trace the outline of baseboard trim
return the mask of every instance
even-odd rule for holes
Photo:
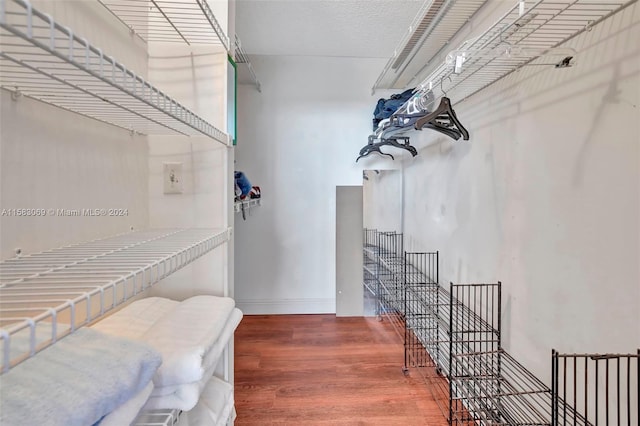
[[[330,299],[276,299],[272,300],[258,299],[236,299],[236,306],[243,311],[244,315],[266,315],[289,314],[336,314],[336,300],[332,298]]]

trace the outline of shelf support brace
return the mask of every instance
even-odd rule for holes
[[[22,93],[18,87],[17,86],[13,92],[11,92],[11,98],[13,101],[17,101],[21,98],[23,94]]]

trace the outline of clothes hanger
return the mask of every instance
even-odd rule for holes
[[[410,144],[410,137],[400,137],[396,138],[383,139],[376,145],[381,146],[389,145],[398,148],[403,149],[411,153],[413,157],[417,156],[417,151],[415,147]],[[402,139],[403,143],[402,144],[397,141]]]
[[[464,140],[469,140],[469,134],[465,127],[461,124],[456,114],[451,105],[451,102],[447,95],[446,91],[443,86],[444,76],[440,82],[440,87],[443,94],[440,103],[436,109],[430,113],[420,118],[415,122],[414,127],[417,130],[422,130],[423,128],[427,128],[438,131],[457,140],[458,140],[460,136],[454,138],[450,133],[450,131],[454,131],[453,135],[461,135]],[[449,126],[444,126],[437,121],[437,120],[449,122]],[[452,77],[448,76],[448,78],[450,82]],[[431,124],[431,126],[427,126],[427,124]]]
[[[423,129],[430,129],[441,133],[455,140],[459,140],[462,135],[459,130],[454,127],[447,127],[430,123],[428,123],[423,126]]]
[[[382,152],[379,147],[386,146],[392,146],[398,148],[403,149],[411,153],[414,158],[418,154],[417,149],[410,144],[410,137],[393,138],[387,139],[382,139],[378,142],[373,142],[371,135],[369,138],[369,143],[362,148],[356,161],[357,163],[360,158],[368,156],[371,152],[378,152],[379,154],[391,157],[392,160],[395,160],[394,156],[390,154]],[[398,142],[400,139],[403,143]]]
[[[451,105],[450,99],[445,95],[441,100],[439,106],[432,112],[419,119],[415,122],[414,127],[417,130],[422,130],[428,123],[443,130],[443,126],[437,124],[435,120],[439,118],[450,121],[454,125],[462,136],[464,140],[469,140],[469,134],[465,127],[459,121]],[[452,129],[455,127],[447,128],[448,130]]]
[[[359,159],[360,159],[367,156],[373,152],[376,152],[384,156],[389,156],[392,160],[396,160],[392,154],[385,153],[380,150],[380,146],[377,144],[373,144],[369,145],[368,143],[368,145],[364,147],[360,150],[360,154],[356,160],[357,163]]]

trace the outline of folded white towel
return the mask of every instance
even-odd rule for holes
[[[234,308],[226,322],[224,327],[219,337],[205,357],[205,361],[203,363],[205,366],[205,371],[217,365],[221,355],[233,336],[236,329],[243,317],[242,311],[238,308]],[[158,396],[169,395],[182,385],[167,385],[169,386],[155,387],[152,396]]]
[[[146,387],[145,387],[133,397],[107,415],[99,422],[99,426],[129,426],[136,418],[144,405],[147,401],[153,389],[153,384],[151,379]]]
[[[180,302],[164,298],[156,297],[149,297],[135,301],[118,311],[91,326],[93,329],[113,335],[138,340],[148,331],[153,324],[165,316],[181,303]]]
[[[91,426],[141,391],[148,384],[161,362],[160,354],[145,344],[112,336],[84,327],[18,365],[0,377],[0,398],[2,402],[0,413],[0,423],[4,426],[22,426],[27,425],[50,426]]]
[[[219,338],[210,351],[211,359],[215,358],[217,360],[211,363],[200,381],[181,385],[172,385],[154,388],[150,398],[144,409],[171,409],[175,408],[185,410],[189,410],[193,408],[198,401],[207,383],[212,376],[221,354],[231,339],[243,316],[242,312],[238,308],[234,308],[221,333]]]
[[[162,353],[163,364],[154,377],[154,386],[161,387],[196,382],[202,379],[206,370],[216,361],[205,357],[213,349],[235,305],[234,300],[228,297],[206,296],[195,296],[182,302],[171,311],[153,324],[141,339]]]
[[[232,414],[234,405],[233,392],[233,386],[214,375],[207,383],[198,402],[194,408],[189,411],[182,414],[179,425],[182,426],[221,426],[226,425]]]
[[[166,388],[160,388],[160,392],[164,395],[157,396],[151,395],[143,407],[142,411],[158,409],[177,409],[185,411],[191,410],[197,403],[207,383],[213,375],[215,371],[215,365],[205,372],[202,379],[196,382],[179,385],[173,385],[169,386],[171,392],[168,392]]]

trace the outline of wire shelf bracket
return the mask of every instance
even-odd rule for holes
[[[0,86],[12,92],[14,100],[24,95],[67,110],[141,134],[179,134],[191,136],[203,135],[228,146],[232,143],[230,137],[158,89],[68,28],[56,22],[48,15],[36,10],[27,0],[0,0],[0,35],[2,42],[0,53]]]

